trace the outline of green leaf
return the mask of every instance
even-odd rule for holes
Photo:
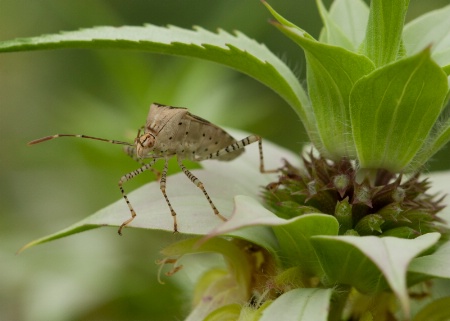
[[[221,307],[215,310],[208,315],[204,320],[205,321],[212,321],[235,320],[239,320],[239,316],[241,312],[242,307],[238,304],[232,304],[228,305],[222,306]]]
[[[360,0],[336,0],[331,5],[329,12],[327,13],[321,9],[323,6],[321,2],[319,7],[324,25],[318,41],[342,47],[352,51],[357,51],[364,38],[369,15],[369,8],[366,3]],[[351,46],[346,46],[350,42]]]
[[[169,245],[160,252],[167,257],[161,262],[169,262],[177,260],[176,266],[181,266],[181,261],[186,255],[191,254],[209,252],[218,253],[222,255],[226,263],[226,269],[216,267],[217,262],[214,262],[214,268],[210,269],[202,274],[200,278],[196,283],[196,288],[193,303],[195,307],[186,320],[222,320],[226,316],[232,320],[231,315],[237,312],[238,316],[242,307],[240,304],[238,311],[233,304],[239,304],[249,299],[251,295],[250,290],[253,277],[253,270],[250,263],[249,253],[247,249],[247,243],[236,242],[227,238],[217,237],[206,240],[199,237],[194,237]],[[256,316],[258,312],[254,311]]]
[[[450,242],[447,242],[439,247],[437,251],[432,254],[416,258],[412,261],[408,269],[409,272],[414,272],[426,275],[433,277],[450,279]]]
[[[358,79],[372,71],[374,67],[370,61],[365,57],[340,48],[322,44],[304,39],[303,49],[304,47],[308,66],[307,73],[308,89],[310,97],[316,117],[317,125],[326,153],[332,159],[339,159],[344,156],[352,157],[356,154],[352,137],[348,134],[350,123],[349,99],[351,90]]]
[[[441,66],[442,66],[444,72],[449,76],[450,74],[450,47],[440,50],[436,50],[433,54],[433,59]],[[450,41],[450,35],[448,38]]]
[[[287,220],[278,217],[268,210],[261,204],[254,199],[241,195],[235,197],[235,208],[231,218],[226,222],[218,226],[210,232],[206,239],[223,234],[237,236],[253,242],[262,246],[282,259],[285,265],[290,266],[296,266],[301,265],[303,270],[308,273],[316,275],[321,274],[321,270],[316,261],[310,259],[315,257],[309,238],[313,235],[337,235],[339,226],[335,218],[332,216],[324,214],[307,214]],[[255,227],[269,226],[273,227],[278,244],[271,243],[262,244],[262,242],[258,242],[258,237],[249,236],[248,227],[257,228]]]
[[[450,308],[449,310],[450,302],[450,297],[444,297],[446,298],[441,298],[434,301],[425,306],[414,318],[413,321],[446,321],[450,320]]]
[[[303,122],[306,128],[310,128],[307,112],[309,105],[308,97],[293,72],[275,55],[264,46],[240,33],[233,35],[221,30],[216,34],[197,27],[194,31],[171,26],[166,28],[152,25],[146,25],[141,27],[128,26],[118,27],[98,27],[43,36],[0,42],[0,52],[26,51],[37,50],[67,48],[118,49],[139,50],[158,53],[198,58],[213,61],[227,66],[249,75],[271,88],[287,101],[295,110]]]
[[[248,145],[246,153],[231,162],[222,162],[215,160],[205,161],[201,163],[204,169],[192,171],[203,183],[210,196],[223,215],[229,216],[234,208],[233,199],[236,195],[243,194],[256,199],[260,198],[260,188],[275,180],[276,175],[264,174],[259,173],[258,144]],[[175,210],[178,214],[179,231],[184,234],[206,235],[216,226],[223,222],[215,216],[202,192],[182,173],[178,173],[167,178],[167,193]],[[173,233],[173,222],[168,207],[160,190],[159,182],[152,182],[128,194],[130,201],[137,213],[137,217],[127,226],[140,228],[164,230]],[[31,242],[25,246],[22,250],[32,246],[91,229],[104,226],[118,226],[130,217],[130,212],[124,200],[121,197],[118,201],[100,210],[96,213],[58,232]],[[286,158],[294,164],[298,163],[297,156],[288,151],[268,142],[263,141],[266,168],[270,169],[280,167],[282,158]],[[255,229],[249,229],[245,232],[248,239],[270,250],[277,246],[273,234],[268,228],[259,227]],[[246,137],[247,133],[234,130],[228,130],[235,138]],[[123,234],[129,233],[126,228]],[[243,232],[239,232],[241,237]]]
[[[394,172],[404,170],[410,163],[425,141],[442,109],[443,102],[448,91],[447,78],[440,67],[430,58],[429,50],[425,50],[417,55],[403,59],[379,69],[359,80],[355,85],[350,96],[350,105],[353,136],[355,141],[359,162],[363,168],[384,168]]]
[[[352,242],[362,242],[367,238],[372,238],[369,240],[373,240],[377,237],[369,236],[363,237],[355,236],[323,237],[317,236],[312,238],[312,243],[326,276],[325,284],[330,286],[337,283],[354,286],[357,290],[363,293],[375,293],[388,289],[388,284],[375,264],[366,254],[358,249]],[[376,248],[376,241],[373,241],[373,247]]]
[[[406,50],[409,55],[411,55],[422,50],[427,47],[431,47],[432,58],[443,68],[447,75],[450,75],[450,19],[448,19],[450,12],[450,4],[448,6],[429,12],[419,17],[405,25],[403,37]]]
[[[363,46],[364,53],[372,60],[378,68],[396,60],[401,52],[401,44],[404,21],[409,3],[409,0],[399,0],[395,1],[389,0],[379,0],[377,1],[371,1],[369,20],[366,32],[366,37]]]
[[[344,28],[349,26],[349,24],[355,23],[359,24],[359,19],[365,17],[359,15],[356,19],[352,19],[354,14],[358,13],[359,14],[362,8],[368,9],[366,5],[361,6],[361,2],[358,0],[354,0],[351,4],[349,0],[339,1],[339,3],[334,2],[329,13],[326,9],[321,0],[316,0],[317,5],[324,25],[319,38],[321,42],[341,47],[351,51],[357,51],[359,43],[355,43],[355,39],[350,39],[350,37],[354,36],[354,32],[345,33],[337,23],[341,23]],[[362,26],[362,32],[367,24],[367,19]],[[334,7],[334,18],[331,14],[331,11]],[[337,15],[336,13],[338,9],[342,9]],[[342,10],[345,6],[346,10]],[[349,31],[347,27],[345,31]]]
[[[302,31],[306,33],[305,31],[304,31],[296,25],[286,19],[273,9],[266,1],[262,0],[262,2],[264,5],[278,22],[287,27],[295,28]],[[310,36],[311,38],[313,37],[311,36]]]
[[[311,241],[311,237],[315,235],[328,235],[333,236],[338,235],[339,224],[335,218],[329,215],[313,214],[306,214],[289,224],[274,226],[273,229],[278,240],[280,249],[278,254],[286,267],[290,267],[299,266],[303,272],[308,275],[322,275],[323,272],[318,260],[313,260],[316,256]]]
[[[352,138],[348,133],[350,121],[349,108],[349,98],[351,90],[357,81],[374,70],[374,65],[367,57],[352,52],[342,48],[317,42],[309,35],[298,27],[292,27],[281,16],[274,14],[280,23],[276,25],[279,29],[305,50],[308,68],[307,72],[308,90],[312,103],[319,133],[323,146],[316,146],[323,154],[332,159],[339,159],[344,156],[356,156]]]
[[[318,236],[312,237],[312,243],[330,284],[338,283],[351,285],[363,293],[373,293],[385,289],[387,283],[400,301],[405,314],[409,312],[409,297],[407,292],[406,273],[411,260],[437,242],[440,237],[440,233],[429,233],[412,240],[403,239],[392,237],[385,237],[381,238],[373,236],[362,237],[346,236]]]
[[[437,50],[442,51],[450,49],[450,5],[446,6],[446,7],[432,11],[420,16],[412,21],[405,25],[403,35],[404,44],[408,55],[413,55],[423,50],[428,47],[431,47],[432,55],[434,59],[434,53],[438,54]]]
[[[252,270],[249,262],[243,250],[239,246],[234,243],[219,237],[217,238],[212,238],[202,242],[199,242],[201,237],[193,237],[170,245],[161,251],[162,254],[170,258],[178,258],[184,255],[197,253],[212,252],[221,254],[227,262],[227,267],[232,276],[236,279],[236,285],[240,288],[238,292],[245,298],[249,295],[248,291],[251,280],[251,274]]]
[[[263,312],[260,321],[270,321],[277,320],[281,321],[285,320],[294,321],[324,321],[328,320],[328,312],[330,308],[330,300],[332,293],[332,289],[296,289],[285,293],[278,298],[268,307]]]
[[[444,125],[438,123],[434,126],[438,128],[432,132],[425,143],[422,148],[415,157],[412,161],[414,168],[419,168],[427,162],[430,158],[447,144],[450,140],[450,118],[448,118]]]
[[[316,0],[317,5],[323,22],[327,40],[327,44],[338,46],[351,51],[355,51],[355,47],[350,40],[340,29],[334,22],[329,15],[326,9],[321,0]]]
[[[281,259],[286,267],[301,266],[302,271],[310,275],[322,275],[322,270],[317,260],[314,260],[315,256],[310,240],[313,235],[338,235],[339,224],[333,216],[324,214],[307,214],[286,220],[275,215],[254,199],[244,196],[237,196],[235,199],[236,204],[231,218],[226,222],[215,228],[207,237],[207,239],[222,234],[238,236],[258,244],[264,247]],[[258,226],[271,226],[276,236],[278,244],[276,246],[272,240],[270,244],[261,244],[256,237],[254,238],[248,236],[247,228],[253,226],[254,229]]]

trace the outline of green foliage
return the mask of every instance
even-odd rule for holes
[[[323,156],[335,161],[345,158],[355,162],[363,174],[365,170],[385,170],[396,173],[419,171],[429,158],[450,141],[450,124],[448,115],[443,112],[448,101],[448,76],[450,72],[449,6],[427,14],[403,27],[409,1],[374,0],[369,8],[360,0],[336,0],[328,11],[321,1],[316,1],[325,26],[317,39],[280,15],[268,3],[264,4],[277,21],[274,25],[304,50],[307,62],[307,91],[291,69],[265,46],[238,32],[233,35],[221,30],[214,34],[202,28],[188,29],[150,25],[139,27],[98,27],[30,38],[0,42],[0,52],[9,52],[71,48],[132,50],[196,58],[222,64],[254,78],[281,96],[293,109],[306,129],[311,141]],[[434,278],[450,278],[450,271],[435,262],[449,261],[448,242],[439,248],[439,233],[431,233],[412,238],[411,229],[393,230],[381,237],[338,236],[342,221],[351,226],[346,217],[335,218],[327,213],[299,213],[280,218],[257,202],[260,187],[271,181],[249,170],[258,168],[256,163],[244,157],[223,169],[220,164],[208,165],[197,172],[206,174],[202,181],[220,208],[233,215],[221,226],[205,203],[203,195],[192,196],[189,183],[182,174],[171,177],[174,195],[170,200],[184,210],[179,219],[180,230],[186,234],[199,236],[173,244],[161,252],[168,257],[162,263],[176,262],[185,256],[206,252],[218,253],[223,256],[226,268],[212,268],[197,284],[196,305],[187,320],[232,318],[242,320],[271,320],[282,314],[302,320],[339,320],[352,290],[361,295],[381,295],[392,291],[406,318],[410,313],[409,285]],[[130,194],[130,199],[139,216],[129,227],[172,231],[172,224],[156,181]],[[24,248],[102,226],[118,226],[130,216],[125,203],[121,200],[64,230],[29,243]],[[367,234],[380,233],[385,218],[378,214],[370,214],[344,233]],[[429,304],[423,311],[432,316],[446,300]],[[272,146],[267,153],[277,160],[284,152]],[[376,311],[370,310],[360,319],[376,319]],[[350,300],[346,307],[351,318],[355,308]],[[294,274],[292,279],[283,278],[288,271]],[[242,304],[253,300],[259,301],[249,306]],[[169,275],[182,268],[178,264]],[[403,236],[410,239],[395,238],[389,235]],[[341,288],[343,294],[335,298]]]
[[[394,172],[405,171],[417,171],[424,161],[427,153],[433,153],[449,141],[446,135],[430,136],[431,129],[444,105],[444,98],[449,89],[444,73],[448,64],[448,59],[438,58],[439,65],[433,62],[428,51],[435,51],[436,47],[427,50],[425,45],[419,49],[428,57],[428,63],[421,59],[409,60],[410,52],[417,52],[418,48],[402,45],[403,26],[409,1],[374,1],[369,12],[365,37],[361,40],[361,34],[345,34],[353,27],[343,22],[346,17],[355,22],[355,26],[363,26],[363,18],[367,16],[367,8],[356,0],[338,0],[328,13],[318,0],[319,9],[325,25],[320,42],[281,16],[265,2],[265,5],[278,21],[277,27],[305,50],[308,65],[307,74],[309,98],[291,70],[267,48],[239,33],[234,35],[221,31],[215,34],[200,28],[190,30],[174,27],[160,27],[149,25],[142,27],[101,27],[38,37],[6,41],[0,44],[0,52],[36,50],[63,48],[81,48],[102,49],[109,48],[138,50],[198,58],[217,62],[252,76],[276,92],[288,102],[299,116],[316,148],[324,155],[335,160],[345,157],[357,159],[363,168],[384,168]],[[444,20],[443,13],[447,13],[448,7],[435,12],[418,22],[412,22],[405,32],[408,36],[408,43],[429,43],[438,40],[436,55],[446,55],[450,42],[442,32],[433,32],[436,28],[428,22],[435,16],[444,28],[449,27]],[[416,68],[422,67],[412,83],[408,82],[408,74],[404,74],[403,85],[390,86],[392,74],[410,61],[410,77]],[[416,123],[420,114],[427,114],[426,121],[419,131],[410,131],[411,124]],[[433,69],[428,85],[422,87],[420,83],[428,69]],[[371,79],[376,79],[378,91],[369,90]],[[405,90],[414,90],[420,98],[402,94]],[[345,6],[353,8],[340,16]],[[422,159],[412,163],[413,158],[419,154]],[[419,28],[430,31],[420,33],[414,32]],[[394,139],[392,134],[400,134],[401,140]],[[380,99],[384,105],[375,104],[374,99]],[[401,104],[396,107],[395,101],[402,97]],[[410,145],[410,149],[396,147]]]
[[[350,96],[350,105],[353,135],[358,155],[359,161],[364,168],[386,168],[396,172],[407,167],[423,145],[426,138],[429,134],[442,110],[443,102],[448,90],[447,77],[440,67],[431,59],[428,50],[378,69],[374,72],[358,81],[355,85]],[[366,97],[371,97],[370,101]]]

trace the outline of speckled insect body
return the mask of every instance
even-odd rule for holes
[[[111,140],[84,135],[64,134],[58,134],[41,138],[27,143],[30,145],[61,137],[74,137],[98,140],[116,144],[125,145],[125,152],[143,165],[141,167],[121,177],[118,184],[122,195],[125,200],[130,211],[131,217],[122,223],[118,231],[120,235],[123,229],[136,217],[136,213],[123,188],[123,183],[148,170],[156,171],[152,167],[159,158],[165,160],[164,168],[160,176],[160,188],[173,218],[174,232],[179,231],[175,212],[166,193],[166,181],[169,159],[175,156],[180,167],[185,175],[202,191],[209,203],[215,215],[222,220],[226,221],[225,217],[221,215],[208,194],[201,181],[188,170],[183,164],[183,160],[201,161],[209,159],[215,159],[228,161],[234,159],[244,152],[244,147],[258,141],[260,158],[260,172],[273,172],[264,169],[261,137],[255,135],[251,135],[241,140],[237,141],[223,129],[203,119],[188,112],[187,108],[175,107],[153,103],[150,107],[146,125],[139,130],[133,144],[115,140]],[[145,163],[144,159],[150,159],[150,163]]]
[[[145,131],[143,135],[139,137],[136,146],[136,153],[139,158],[164,158],[176,155],[178,158],[199,161],[206,159],[210,153],[232,145],[236,140],[224,130],[208,121],[203,119],[188,112],[187,108],[167,106],[153,103],[151,106],[145,127]],[[244,150],[238,147],[235,151],[231,151],[216,158],[223,160],[232,160],[241,154]]]

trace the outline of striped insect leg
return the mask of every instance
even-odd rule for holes
[[[136,147],[133,145],[129,146],[124,146],[123,149],[126,154],[135,161],[142,165],[140,166],[145,166],[146,164],[141,158],[137,157],[136,152]],[[161,172],[156,169],[152,167],[150,169],[154,174],[156,178],[157,181],[159,181],[161,177]]]
[[[163,169],[160,181],[160,188],[163,195],[169,207],[171,214],[173,218],[174,229],[174,233],[178,232],[177,225],[176,213],[173,208],[166,193],[166,180],[168,168],[168,158],[166,158],[165,161],[164,169]]]
[[[260,173],[273,173],[278,172],[278,169],[266,170],[264,164],[264,160],[262,144],[262,140],[260,136],[255,135],[251,135],[239,141],[237,141],[228,146],[208,155],[197,160],[199,161],[207,159],[214,159],[224,155],[246,147],[247,146],[253,143],[258,142],[259,151],[260,165]]]
[[[273,169],[269,170],[265,169],[264,163],[264,159],[262,143],[262,140],[259,136],[258,145],[259,149],[260,165],[260,172],[263,173],[275,173],[279,171],[279,169]]]
[[[131,214],[131,218],[123,222],[120,226],[118,230],[118,234],[122,236],[122,229],[132,221],[136,217],[136,213],[131,204],[122,186],[123,184],[124,183],[130,180],[140,174],[150,169],[156,161],[154,158],[151,162],[121,177],[118,184],[121,192],[122,196],[126,202]]]
[[[225,217],[221,215],[216,207],[212,201],[209,195],[204,187],[202,182],[195,176],[183,165],[181,160],[178,157],[178,163],[180,167],[184,173],[191,181],[193,183],[202,191],[209,203],[214,212],[215,215],[219,217],[222,221],[228,221]]]

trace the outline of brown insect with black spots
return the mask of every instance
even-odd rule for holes
[[[139,131],[133,143],[82,135],[68,134],[58,134],[31,141],[27,145],[32,145],[60,137],[74,137],[104,141],[110,143],[124,145],[126,153],[141,163],[141,167],[121,177],[118,184],[122,195],[126,202],[132,216],[119,226],[118,234],[122,235],[122,229],[126,226],[136,217],[136,213],[123,188],[123,184],[138,175],[148,170],[156,171],[152,167],[157,160],[164,159],[164,167],[159,177],[161,191],[169,207],[173,220],[173,231],[178,232],[176,214],[166,193],[166,181],[169,159],[176,156],[178,164],[185,175],[202,191],[216,216],[226,222],[226,217],[221,215],[208,194],[202,182],[183,165],[183,159],[198,162],[209,159],[215,159],[223,161],[233,160],[244,152],[244,147],[255,142],[259,143],[260,169],[261,173],[276,172],[276,170],[265,170],[264,166],[261,136],[251,135],[238,141],[221,128],[204,119],[189,113],[187,108],[175,107],[154,103],[150,107],[146,123]],[[143,161],[147,159],[151,159],[147,164]]]

